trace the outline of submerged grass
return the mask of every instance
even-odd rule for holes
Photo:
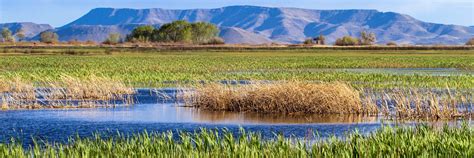
[[[277,136],[273,139],[264,139],[259,133],[247,132],[243,130],[236,134],[226,130],[208,130],[204,129],[191,133],[186,132],[148,133],[135,134],[131,136],[120,135],[113,137],[104,137],[97,135],[92,138],[73,138],[67,144],[57,143],[48,143],[44,144],[37,142],[32,146],[25,149],[20,142],[13,141],[7,144],[0,144],[0,156],[5,158],[12,157],[474,157],[474,129],[466,123],[459,127],[444,126],[441,130],[427,125],[421,125],[414,127],[394,127],[386,126],[368,135],[364,135],[357,132],[347,134],[344,139],[333,137],[325,139],[318,138],[304,139],[286,138],[282,136]]]

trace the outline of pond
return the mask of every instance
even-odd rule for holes
[[[134,96],[135,104],[126,106],[124,105],[111,108],[67,109],[18,110],[0,111],[0,141],[7,142],[12,138],[16,138],[26,144],[31,144],[34,139],[50,142],[65,142],[72,136],[88,137],[95,133],[114,135],[118,132],[128,134],[146,131],[151,132],[182,131],[195,131],[201,128],[218,129],[227,128],[233,132],[238,132],[241,127],[248,131],[261,132],[264,137],[272,137],[279,134],[301,138],[311,137],[316,132],[322,137],[334,136],[341,136],[356,129],[363,133],[370,133],[385,124],[393,124],[394,122],[375,117],[328,115],[279,115],[248,113],[207,111],[184,106],[176,102],[176,98],[170,97],[175,94],[177,90],[169,89],[152,90],[140,88]],[[404,123],[409,125],[414,123]]]

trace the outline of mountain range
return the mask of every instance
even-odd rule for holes
[[[378,43],[384,43],[392,41],[405,44],[462,44],[474,36],[474,27],[431,23],[420,21],[408,15],[392,12],[382,12],[375,10],[317,10],[294,8],[281,8],[250,6],[231,6],[215,9],[198,9],[176,10],[153,8],[155,9],[97,8],[92,10],[75,21],[58,28],[53,28],[48,25],[34,25],[30,23],[20,23],[29,27],[24,30],[29,31],[28,36],[31,40],[38,39],[38,35],[33,35],[45,30],[54,30],[63,42],[74,39],[85,41],[85,40],[102,41],[111,33],[127,34],[136,27],[142,25],[152,25],[156,27],[177,20],[185,20],[191,22],[203,21],[213,23],[221,29],[220,36],[228,43],[246,43],[250,44],[273,43],[299,43],[310,37],[325,35],[328,43],[332,43],[338,38],[346,35],[359,36],[361,31],[365,30],[376,33]],[[11,26],[13,24],[0,24],[0,27]]]

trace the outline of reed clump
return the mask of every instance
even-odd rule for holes
[[[199,108],[211,110],[236,111],[248,111],[266,113],[284,113],[286,114],[301,113],[336,114],[361,114],[368,112],[367,107],[363,107],[360,99],[359,92],[348,85],[343,83],[318,83],[296,82],[259,83],[244,85],[232,85],[212,83],[199,86],[193,90],[184,93],[185,102],[190,105]]]
[[[348,85],[343,83],[315,83],[295,81],[288,81],[286,82],[258,83],[245,84],[237,85],[214,83],[202,85],[187,91],[183,91],[184,102],[189,106],[207,110],[216,111],[252,112],[261,113],[288,114],[351,114],[377,116],[381,116],[396,119],[422,119],[426,120],[471,118],[474,111],[474,93],[469,89],[453,89],[445,88],[441,89],[411,88],[371,89],[355,89]]]
[[[391,88],[393,89],[371,90],[367,90],[363,95],[365,99],[363,99],[364,104],[371,104],[373,105],[368,107],[377,107],[383,116],[400,119],[446,119],[467,118],[472,117],[474,110],[474,95],[471,90],[453,89],[446,88],[442,89],[428,89],[406,88]]]
[[[84,107],[109,106],[111,102],[120,101],[120,103],[130,104],[133,103],[131,95],[135,93],[134,89],[121,82],[95,76],[91,76],[86,78],[77,78],[69,76],[62,76],[59,81],[45,81],[33,83],[22,80],[19,76],[12,79],[4,79],[0,80],[0,102],[2,106],[2,109],[19,109],[55,108]]]
[[[76,98],[96,100],[107,100],[119,98],[125,94],[134,94],[134,89],[126,85],[122,82],[104,78],[93,76],[83,79],[81,79],[69,76],[62,76],[59,85],[65,88],[64,94],[63,92],[65,98]],[[51,83],[49,85],[52,87],[59,87]]]

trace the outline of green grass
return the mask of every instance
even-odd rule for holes
[[[214,130],[203,130],[192,133],[146,133],[136,134],[132,136],[122,136],[104,138],[98,135],[92,138],[78,138],[72,139],[66,144],[44,144],[38,143],[25,149],[20,143],[0,144],[0,157],[12,157],[474,157],[474,129],[466,124],[459,128],[446,126],[442,129],[438,129],[424,125],[413,127],[383,127],[377,131],[368,135],[362,135],[357,132],[347,135],[344,140],[335,137],[310,143],[309,139],[297,140],[280,136],[270,140],[264,139],[257,133],[247,132],[241,130],[239,134],[235,135],[230,132]],[[177,135],[177,139],[172,138]]]
[[[406,51],[374,51],[334,50],[309,50],[245,51],[241,52],[231,51],[196,51],[152,52],[145,53],[129,52],[112,53],[112,55],[100,54],[72,55],[56,54],[62,51],[67,52],[74,51],[69,49],[54,49],[55,53],[47,55],[0,54],[0,78],[11,78],[15,76],[34,81],[49,80],[58,80],[62,74],[77,77],[86,77],[91,75],[102,76],[123,81],[138,86],[165,86],[162,82],[171,81],[199,81],[236,80],[304,80],[327,81],[345,81],[368,87],[398,87],[402,86],[433,87],[451,87],[470,88],[474,87],[474,75],[454,76],[425,76],[421,75],[411,76],[376,73],[330,72],[319,72],[314,69],[335,68],[456,68],[470,71],[474,69],[474,50]],[[88,49],[79,49],[75,51],[88,51]],[[101,52],[97,47],[93,52]]]

